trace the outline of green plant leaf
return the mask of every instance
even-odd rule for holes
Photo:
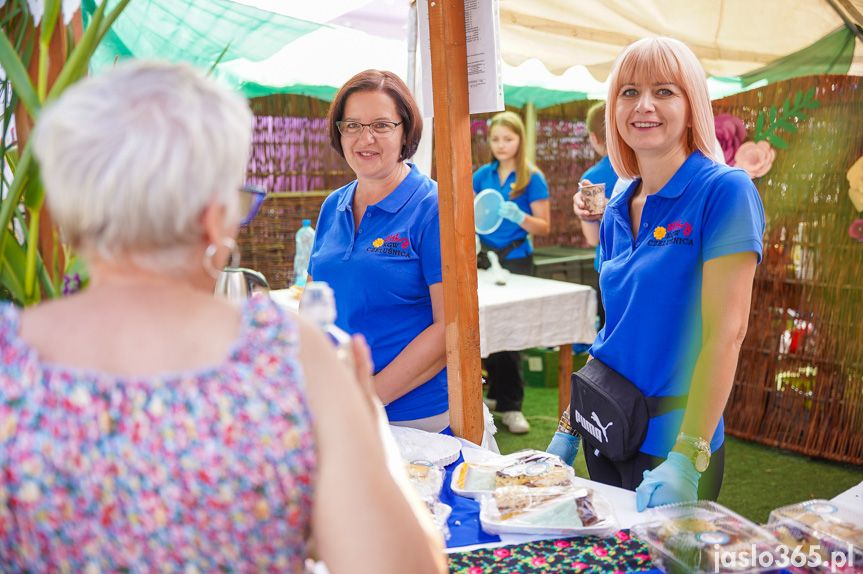
[[[810,119],[808,115],[801,112],[796,112],[795,115],[798,119],[802,121]]]
[[[7,228],[2,229],[2,236],[5,247],[2,253],[2,260],[0,260],[0,281],[10,292],[17,301],[23,304],[25,300],[24,292],[24,277],[26,261],[24,250],[18,243],[11,231]]]
[[[0,202],[0,230],[7,230],[12,219],[16,208],[23,192],[29,179],[29,172],[34,164],[29,142],[21,155],[16,174],[11,185],[8,190],[7,197]],[[4,253],[6,243],[8,236],[0,232],[0,254]]]
[[[811,87],[805,94],[802,101],[806,102],[811,101],[815,94],[815,87]]]
[[[770,144],[777,148],[785,150],[789,149],[788,148],[788,144],[779,136],[775,134],[770,134],[766,138]]]
[[[798,106],[802,98],[803,93],[802,90],[798,90],[794,97],[793,103],[794,107]]]
[[[798,130],[797,126],[790,122],[784,120],[780,120],[777,124],[777,126],[784,130],[793,132],[797,132]]]
[[[771,125],[775,123],[777,110],[775,105],[771,105],[769,115],[769,124]]]
[[[41,109],[41,103],[24,65],[8,38],[4,29],[0,36],[0,63],[19,98],[31,116],[36,120]]]
[[[756,122],[755,131],[755,136],[760,137],[763,131],[765,120],[764,111],[760,111]]]
[[[782,107],[781,108],[783,112],[784,115],[788,115],[790,111],[790,104],[789,99],[787,96],[783,101]]]
[[[804,108],[816,108],[820,106],[821,102],[817,100],[814,100],[809,102],[805,102],[799,107]]]
[[[47,102],[55,99],[64,89],[86,74],[90,59],[97,45],[98,27],[103,18],[107,2],[103,1],[93,14],[90,24],[84,32],[74,50],[68,55],[66,63],[54,83],[46,99]]]

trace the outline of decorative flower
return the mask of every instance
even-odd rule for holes
[[[730,166],[735,166],[735,155],[738,149],[741,145],[746,137],[746,129],[744,123],[738,118],[729,114],[721,114],[715,117],[715,126],[716,136],[720,144],[724,154],[725,162]]]
[[[608,555],[608,553],[607,549],[598,547],[594,549],[594,555],[598,557],[604,557]]]
[[[854,221],[849,228],[849,236],[855,239],[860,242],[863,242],[863,219],[859,219]]]
[[[541,566],[545,564],[546,563],[546,559],[542,557],[534,557],[531,562],[533,566]]]
[[[617,537],[620,542],[625,542],[629,540],[630,540],[630,536],[625,532],[621,530],[617,533]]]
[[[587,564],[583,562],[576,562],[572,564],[572,567],[576,570],[583,570],[588,568]]]
[[[666,230],[664,227],[660,226],[654,230],[653,235],[655,239],[660,240],[664,238],[666,234]]]
[[[756,143],[752,142],[744,142],[738,149],[735,155],[735,165],[745,171],[753,179],[765,175],[770,169],[775,159],[776,152],[767,141],[760,141]]]
[[[477,566],[473,566],[468,569],[468,574],[483,574],[484,571],[483,568]]]
[[[74,293],[80,290],[82,283],[79,273],[75,273],[75,274],[71,276],[67,275],[64,276],[63,287],[63,295],[69,295]]]
[[[509,557],[511,553],[508,549],[504,548],[498,548],[493,551],[493,555],[498,558],[505,558]]]
[[[570,546],[569,542],[565,540],[556,540],[553,545],[557,548],[566,548]]]
[[[850,185],[849,192],[849,196],[855,208],[859,211],[863,211],[863,157],[861,157],[850,168],[847,173],[847,179]]]

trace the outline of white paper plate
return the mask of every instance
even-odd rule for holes
[[[428,432],[412,428],[389,425],[402,458],[407,462],[419,460],[427,461],[438,467],[443,467],[453,463],[458,459],[461,451],[461,443],[455,438],[451,436]]]

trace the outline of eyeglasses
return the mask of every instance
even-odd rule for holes
[[[239,188],[240,194],[240,213],[245,214],[239,225],[246,225],[256,216],[262,203],[268,193],[259,187],[249,184],[245,184]]]
[[[368,127],[374,136],[385,138],[390,137],[394,132],[396,128],[404,122],[395,122],[381,121],[365,124],[353,121],[336,121],[336,125],[340,133],[344,136],[350,138],[358,138],[362,133],[364,127]]]

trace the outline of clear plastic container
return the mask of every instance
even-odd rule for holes
[[[294,279],[294,284],[299,287],[305,286],[308,275],[308,266],[314,242],[315,235],[315,231],[311,226],[310,220],[302,220],[302,226],[297,232],[295,237],[296,241],[296,248],[293,267]]]
[[[713,502],[708,501],[688,502],[655,507],[652,512],[657,516],[656,520],[633,526],[632,533],[648,546],[653,565],[669,574],[696,573],[754,573],[781,569],[780,562],[779,543],[768,530]]]
[[[567,536],[590,535],[606,537],[620,530],[612,506],[608,500],[589,488],[568,486],[534,487],[521,485],[500,487],[481,498],[480,522],[484,531],[491,534],[522,534],[556,536]]]
[[[795,572],[821,573],[826,572],[863,572],[863,514],[846,507],[827,500],[810,500],[771,511],[767,527],[772,531],[782,545],[790,549],[791,557],[790,569]]]
[[[480,463],[462,463],[456,467],[452,474],[451,487],[454,493],[464,497],[476,499],[501,487],[523,485],[531,487],[562,486],[571,486],[575,475],[573,469],[563,463],[559,457],[542,451],[527,449],[506,455],[490,458]]]

